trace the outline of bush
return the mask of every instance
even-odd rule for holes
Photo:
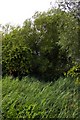
[[[15,77],[19,76],[17,77],[23,76],[29,74],[30,64],[30,60],[32,59],[31,56],[31,51],[29,47],[28,48],[26,44],[25,46],[25,43],[19,36],[17,40],[16,36],[14,37],[12,36],[14,35],[10,36],[11,34],[9,34],[5,36],[3,40],[2,52],[3,56],[2,59],[2,63],[3,77],[5,74],[12,75]]]

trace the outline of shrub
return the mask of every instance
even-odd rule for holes
[[[3,77],[5,74],[12,75],[15,77],[19,76],[23,76],[29,74],[30,64],[30,60],[32,59],[31,56],[31,52],[30,48],[26,45],[25,44],[25,43],[21,37],[18,37],[19,35],[16,36],[19,38],[17,39],[15,34],[15,37],[10,33],[10,34],[6,35],[3,40],[2,52],[3,56],[2,59],[2,63]]]

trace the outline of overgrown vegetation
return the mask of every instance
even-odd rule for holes
[[[32,118],[36,118],[40,119],[45,118],[80,118],[79,111],[80,110],[79,105],[80,103],[79,98],[80,76],[80,16],[78,15],[78,11],[76,11],[75,6],[71,6],[69,5],[72,5],[68,3],[68,7],[70,6],[71,7],[69,12],[65,10],[67,10],[66,6],[67,2],[64,6],[64,4],[59,4],[60,7],[56,9],[52,8],[46,12],[36,12],[33,17],[33,22],[31,19],[27,20],[24,22],[22,27],[18,26],[16,27],[8,25],[8,24],[3,27],[4,31],[2,37],[2,62],[1,59],[1,53],[0,56],[0,66],[2,63],[2,81],[3,85],[2,100],[2,113],[3,119],[14,118],[12,119],[19,118],[23,118],[27,119]],[[63,10],[59,8],[63,6]],[[73,14],[74,9],[75,10],[75,14]],[[12,76],[10,77],[5,77],[7,76]],[[0,86],[1,84],[1,79],[0,81]],[[71,9],[73,7],[72,11]],[[1,42],[1,37],[0,40]]]
[[[11,78],[13,77],[4,77],[6,78],[2,79],[3,86],[2,99],[3,97],[2,104],[2,113],[3,119],[9,118],[14,119],[24,118],[28,119],[29,118],[39,118],[37,119],[46,118],[79,118],[79,112],[78,99],[79,101],[78,87],[79,83],[77,83],[76,79],[66,78],[59,78],[55,83],[51,82],[46,82],[48,83],[42,82],[39,81],[39,80],[32,77],[26,77],[21,81],[20,82],[18,78],[15,80]],[[1,85],[1,80],[0,83]]]
[[[7,74],[8,75],[13,75],[14,77],[18,77],[17,76],[21,79],[22,76],[30,75],[34,75],[35,76],[40,77],[45,80],[51,80],[58,79],[59,77],[64,75],[64,72],[66,72],[75,65],[77,64],[78,66],[77,58],[79,61],[79,50],[80,46],[78,46],[79,41],[78,34],[79,29],[80,29],[76,18],[70,13],[68,13],[59,9],[52,9],[46,12],[40,13],[39,12],[35,13],[34,17],[34,22],[33,22],[30,20],[26,20],[23,25],[22,27],[15,27],[5,26],[10,29],[7,33],[3,35],[2,42],[3,42],[2,51],[3,56],[2,61],[3,76]]]

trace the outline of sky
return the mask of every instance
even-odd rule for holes
[[[13,25],[21,25],[27,18],[31,18],[34,14],[36,11],[45,11],[49,9],[49,7],[50,9],[52,5],[50,5],[51,1],[53,3],[56,1],[54,0],[0,0],[0,24],[5,25],[7,23],[9,23]]]

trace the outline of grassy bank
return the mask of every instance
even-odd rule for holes
[[[22,81],[20,81],[17,79],[15,80],[10,77],[6,77],[2,79],[2,111],[3,119],[12,118],[39,118],[37,119],[46,118],[77,118],[79,117],[78,100],[78,86],[76,83],[76,81],[70,78],[60,78],[56,81],[53,83],[54,82],[50,82],[44,83],[46,82],[41,82],[38,80],[34,78],[25,77]],[[0,83],[1,85],[1,80]]]

